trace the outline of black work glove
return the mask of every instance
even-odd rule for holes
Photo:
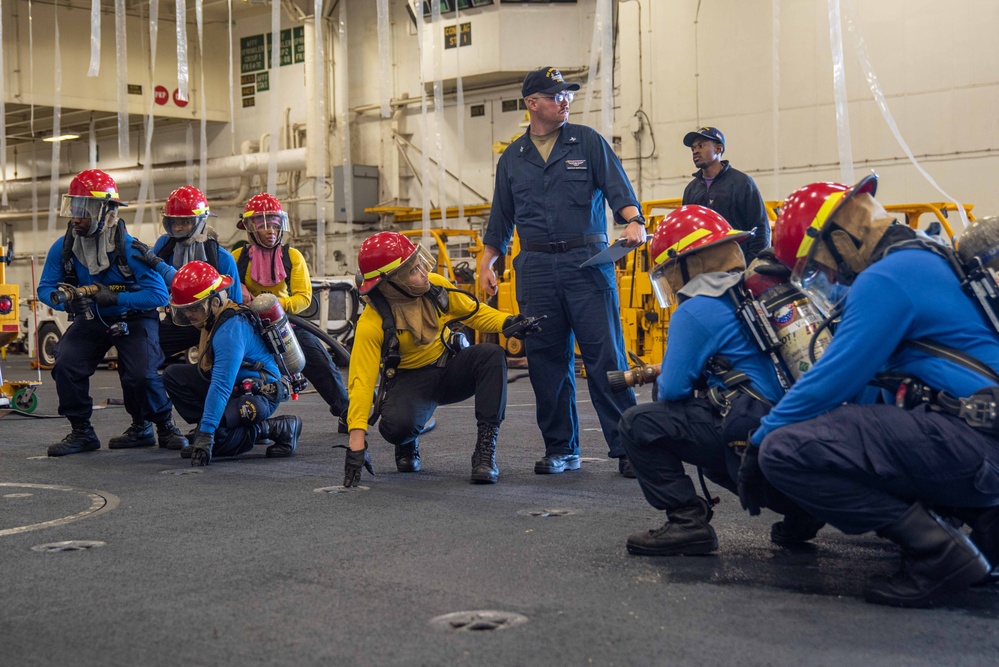
[[[93,284],[99,289],[93,298],[99,307],[105,307],[117,305],[119,293],[113,291],[106,286],[100,283]]]
[[[508,317],[504,322],[502,333],[507,338],[514,338],[522,340],[527,336],[538,333],[542,330],[540,324],[540,320],[544,319],[545,315],[539,318],[526,317],[523,313]]]
[[[370,475],[375,475],[367,450],[366,444],[364,450],[352,450],[348,448],[345,455],[344,478],[343,486],[346,488],[359,485],[362,467],[367,469]]]
[[[84,315],[90,311],[91,305],[95,302],[91,297],[82,296],[69,300],[65,305],[66,313],[74,315]]]
[[[752,434],[747,437],[747,446],[737,476],[739,497],[742,508],[748,511],[751,516],[757,516],[765,503],[766,497],[767,482],[759,465],[758,459],[760,447],[752,444],[749,440]]]
[[[191,464],[192,467],[199,467],[208,465],[212,457],[212,448],[214,441],[214,434],[207,433],[199,431],[194,441],[191,445],[192,449]]]
[[[132,248],[139,252],[138,259],[151,268],[155,268],[157,264],[163,262],[163,259],[156,255],[151,248],[139,240],[133,238],[132,244]]]

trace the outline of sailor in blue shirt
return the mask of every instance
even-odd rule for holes
[[[53,244],[48,253],[38,288],[39,299],[54,310],[65,310],[74,319],[60,340],[52,373],[59,397],[59,413],[69,419],[73,430],[65,439],[49,447],[48,456],[60,456],[99,449],[101,444],[90,422],[94,403],[89,394],[89,378],[112,345],[118,351],[118,373],[133,424],[125,434],[109,440],[110,449],[156,445],[158,435],[160,447],[180,448],[186,441],[173,424],[171,406],[157,370],[164,358],[158,344],[156,307],[167,304],[167,289],[161,277],[142,263],[131,248],[132,238],[116,215],[122,204],[114,180],[103,171],[92,169],[77,174],[63,198],[59,216],[71,218],[65,236]],[[155,437],[151,422],[158,426]]]
[[[288,457],[294,454],[302,426],[298,416],[283,416],[269,419],[280,403],[289,397],[272,349],[255,326],[256,314],[244,306],[230,302],[226,290],[232,283],[231,277],[221,275],[210,265],[198,259],[188,263],[177,272],[171,284],[170,307],[174,322],[180,326],[191,326],[202,332],[198,363],[170,365],[164,372],[164,383],[180,414],[188,423],[197,424],[196,435],[190,447],[180,451],[183,458],[191,457],[193,466],[207,465],[214,456],[234,456],[251,450],[257,440],[270,439],[275,442],[266,449],[266,457]]]
[[[133,244],[148,265],[156,270],[169,287],[176,272],[189,261],[198,260],[207,262],[221,274],[231,276],[234,282],[227,290],[230,302],[243,303],[236,263],[231,253],[224,249],[207,229],[207,219],[214,216],[203,193],[196,186],[184,185],[170,193],[164,205],[162,222],[165,233],[157,239],[152,249],[136,239]],[[167,359],[199,344],[199,334],[196,328],[176,326],[169,317],[160,321],[160,344]]]
[[[746,266],[740,245],[752,236],[751,232],[734,230],[717,212],[693,204],[672,212],[659,224],[649,247],[655,265],[650,275],[654,291],[664,309],[680,301],[670,318],[667,346],[657,381],[657,401],[627,409],[620,423],[620,437],[646,499],[655,508],[666,511],[667,522],[660,528],[630,536],[627,542],[628,552],[639,555],[691,555],[708,553],[719,548],[715,532],[709,523],[713,513],[708,502],[696,494],[693,482],[684,470],[684,462],[698,466],[706,477],[734,493],[739,462],[735,447],[745,445],[745,435],[766,409],[784,394],[771,359],[761,352],[737,316],[731,292],[741,284]],[[821,526],[785,498],[774,493],[766,505],[787,516],[771,528],[772,540],[779,544],[798,544],[814,537]],[[724,371],[734,371],[749,379],[736,390]],[[712,398],[697,395],[694,390],[706,382]],[[733,423],[738,439],[732,442]]]
[[[864,590],[869,602],[899,606],[925,606],[986,578],[999,550],[999,437],[971,426],[937,399],[937,391],[964,398],[999,382],[945,356],[955,349],[992,369],[999,369],[999,338],[976,303],[962,289],[957,275],[930,240],[895,222],[873,197],[878,179],[870,175],[852,188],[832,183],[816,183],[797,190],[786,200],[774,229],[774,254],[793,271],[793,279],[827,315],[842,311],[835,335],[819,361],[787,394],[754,431],[739,475],[740,497],[753,514],[761,475],[820,519],[852,535],[872,531],[902,546],[902,569],[892,577],[874,577]],[[887,404],[846,404],[881,372],[895,377]],[[937,511],[966,520],[972,527],[971,540],[940,516]],[[938,352],[926,351],[915,340],[937,346]]]
[[[607,246],[606,205],[613,210],[615,222],[626,226],[621,238],[627,247],[637,247],[646,240],[645,222],[626,174],[606,141],[591,128],[567,123],[569,106],[579,85],[565,82],[557,69],[549,67],[529,72],[521,88],[531,118],[528,131],[505,150],[498,163],[493,203],[478,276],[487,292],[495,294],[497,287],[493,263],[504,254],[515,229],[520,237],[520,252],[515,260],[517,300],[522,315],[546,318],[541,333],[524,340],[530,378],[537,400],[537,420],[545,442],[545,456],[535,464],[535,473],[551,474],[580,468],[579,423],[575,401],[574,344],[578,344],[586,370],[589,390],[611,457],[618,458],[620,472],[632,476],[618,440],[617,425],[623,411],[635,404],[633,391],[611,392],[605,373],[627,366],[613,263],[607,263],[581,268],[581,264]]]

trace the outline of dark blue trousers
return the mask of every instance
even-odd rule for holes
[[[474,396],[476,423],[500,424],[504,419],[507,393],[507,366],[505,350],[494,344],[476,344],[461,350],[442,367],[433,365],[409,370],[399,369],[394,382],[386,393],[379,423],[379,432],[390,443],[401,446],[413,444],[438,406],[459,402]]]
[[[198,366],[190,364],[174,364],[166,368],[163,376],[164,384],[179,414],[188,424],[198,424],[202,418],[210,384],[210,378],[201,372]],[[229,428],[221,423],[215,431],[215,440],[212,450],[214,456],[236,456],[252,449],[257,439],[260,429],[257,425],[242,425]],[[264,420],[271,416],[278,406],[277,402],[265,401],[260,404],[262,408],[258,418]],[[239,397],[230,397],[230,403]]]
[[[160,423],[172,418],[172,408],[157,370],[164,360],[158,341],[158,318],[154,311],[145,316],[127,320],[128,335],[113,337],[108,331],[108,324],[96,317],[90,321],[78,317],[68,328],[60,340],[56,352],[56,361],[52,371],[59,399],[59,414],[73,420],[87,420],[92,416],[93,404],[89,389],[89,381],[102,359],[113,345],[117,350],[119,375],[126,408],[134,422],[150,421]]]
[[[674,510],[696,504],[697,492],[693,482],[684,470],[684,462],[700,467],[708,479],[733,492],[737,492],[735,481],[740,459],[725,443],[722,434],[722,419],[706,399],[691,398],[685,401],[644,403],[631,408],[624,413],[619,426],[621,444],[633,466],[642,491],[650,505],[660,510]]]
[[[962,508],[999,506],[999,439],[976,430],[957,418],[930,411],[926,406],[907,411],[891,405],[844,405],[818,418],[774,430],[762,442],[760,465],[769,482],[802,505],[810,514],[851,535],[880,529],[896,521],[917,500],[929,505]]]
[[[537,421],[543,437],[546,455],[579,454],[579,432],[574,365],[574,345],[578,345],[585,368],[590,397],[597,414],[611,458],[625,455],[618,438],[618,424],[623,412],[636,404],[634,391],[612,392],[606,377],[607,371],[627,369],[627,364],[613,264],[582,268],[578,266],[604,246],[600,244],[570,250],[563,253],[520,252],[515,259],[517,298],[521,312],[528,316],[548,316],[541,324],[541,332],[524,339],[530,378],[536,397]]]

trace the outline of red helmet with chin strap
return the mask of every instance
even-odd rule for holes
[[[114,179],[105,172],[95,169],[89,169],[79,173],[71,182],[67,194],[63,195],[59,215],[63,217],[78,219],[91,219],[91,226],[86,235],[90,236],[103,229],[109,215],[120,207],[127,206],[120,199]]]
[[[205,196],[197,187],[186,185],[174,190],[168,197],[165,204],[163,214],[163,226],[168,235],[180,238],[186,238],[201,232],[207,217],[215,215],[211,213]],[[174,225],[181,225],[182,232],[175,232]]]
[[[175,274],[170,287],[170,307],[177,307],[189,306],[214,294],[229,287],[233,282],[231,277],[219,274],[217,270],[206,262],[196,260],[187,263]]]
[[[237,223],[237,228],[245,230],[251,243],[263,247],[275,247],[281,244],[283,233],[289,229],[287,213],[283,211],[280,201],[274,196],[268,193],[260,193],[251,198],[244,207],[244,211]],[[260,242],[256,232],[267,227],[277,228],[279,232],[275,245],[267,246]]]
[[[226,275],[220,275],[216,269],[206,262],[196,260],[187,263],[175,274],[171,282],[169,307],[174,323],[181,326],[203,326],[208,318],[212,298],[233,284],[232,278]]]
[[[110,175],[103,171],[96,169],[89,169],[81,172],[71,181],[67,196],[74,197],[84,197],[96,199],[103,201],[110,201],[120,206],[125,204],[120,199],[115,181]]]
[[[799,261],[807,256],[813,240],[827,223],[847,201],[858,194],[867,193],[874,197],[877,187],[877,175],[871,174],[852,187],[834,182],[818,182],[801,187],[788,196],[781,207],[773,228],[772,244],[775,255],[780,262],[793,271]],[[808,232],[814,228],[815,232]]]
[[[752,236],[751,232],[735,230],[719,213],[700,205],[685,205],[671,212],[659,223],[650,243],[650,254],[655,269],[682,256],[725,241],[741,242]]]
[[[417,251],[417,246],[410,241],[406,236],[396,232],[380,232],[365,239],[360,246],[358,258],[358,272],[356,278],[359,293],[363,295],[371,291],[379,282],[397,269]]]

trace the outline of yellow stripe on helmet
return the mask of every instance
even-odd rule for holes
[[[206,206],[202,208],[192,209],[192,213],[195,215],[200,215],[207,214],[210,210],[208,206]]]
[[[242,214],[242,218],[248,218],[253,216],[258,212],[251,210],[247,211],[246,211]]]
[[[106,191],[91,191],[92,196],[99,199],[105,199],[109,195],[114,199],[120,199],[117,191],[108,192]]]
[[[661,264],[671,257],[681,253],[694,243],[699,240],[714,233],[713,231],[703,227],[697,229],[681,239],[678,242],[667,248],[653,260],[654,265]],[[726,237],[740,234],[741,232],[737,230],[731,230],[725,233]]]
[[[202,299],[208,296],[213,292],[217,290],[223,281],[223,277],[220,275],[219,276],[212,285],[204,290],[195,294],[195,299],[198,300]]]
[[[819,232],[825,224],[830,214],[840,202],[847,191],[834,193],[829,196],[820,208],[808,229],[814,229]],[[817,234],[815,236],[809,235],[807,230],[800,244],[796,254],[796,258],[800,258],[807,255]]]
[[[402,258],[397,258],[388,264],[378,269],[364,273],[362,277],[366,280],[374,278],[384,273],[387,273],[399,267],[402,262]]]

